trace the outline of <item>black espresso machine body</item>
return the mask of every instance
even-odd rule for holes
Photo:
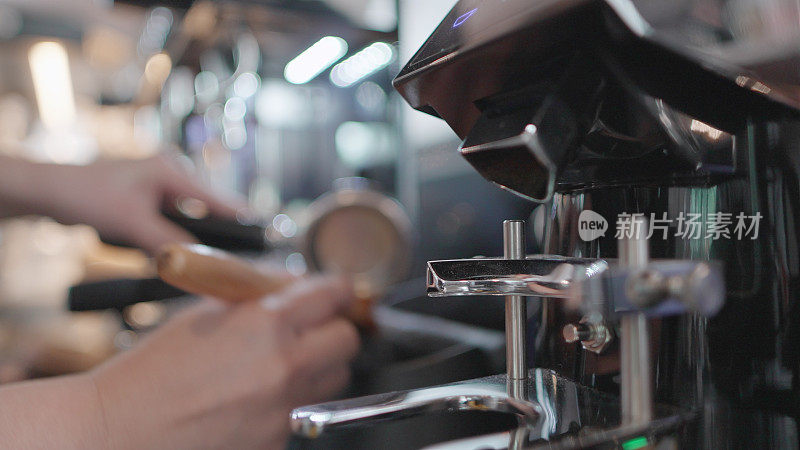
[[[650,220],[649,242],[653,258],[715,260],[723,263],[727,293],[724,308],[712,320],[689,314],[650,319],[655,402],[691,412],[691,427],[680,438],[681,448],[797,448],[798,440],[800,342],[800,78],[800,10],[789,2],[570,0],[461,0],[397,77],[394,86],[415,109],[440,117],[465,141],[459,151],[489,182],[541,204],[533,214],[534,233],[542,253],[576,257],[616,258],[618,236],[630,217],[638,214]],[[598,354],[564,340],[561,329],[582,319],[556,299],[546,299],[529,324],[529,366],[549,369],[589,387],[613,394],[619,393],[619,354],[613,341]],[[585,226],[593,220],[603,233],[590,233]]]

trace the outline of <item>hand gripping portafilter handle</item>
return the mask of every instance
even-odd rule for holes
[[[158,273],[162,280],[169,284],[192,294],[210,296],[231,303],[235,303],[260,299],[272,293],[279,291],[293,282],[296,278],[288,274],[270,274],[260,271],[252,264],[225,251],[199,244],[169,244],[162,249],[156,259]],[[347,313],[347,317],[351,320],[363,331],[373,331],[376,327],[372,311],[373,298],[358,298]]]
[[[193,294],[211,296],[231,303],[260,299],[285,287],[295,278],[287,274],[268,274],[259,270],[252,264],[225,251],[199,244],[169,244],[162,249],[156,258],[158,274],[163,280],[171,285]]]

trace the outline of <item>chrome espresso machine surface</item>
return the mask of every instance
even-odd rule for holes
[[[435,411],[490,410],[518,416],[519,429],[438,445],[442,448],[645,448],[796,448],[798,444],[800,345],[800,223],[800,8],[792,2],[609,0],[460,0],[395,80],[396,87],[413,108],[442,118],[464,141],[459,151],[482,176],[510,192],[542,204],[533,214],[533,234],[544,254],[524,256],[524,223],[507,220],[503,226],[505,257],[428,262],[428,295],[496,295],[506,297],[507,374],[460,383],[297,408],[291,419],[296,432],[310,437],[343,426],[363,426],[377,420]],[[526,312],[526,300],[543,303],[530,318]]]

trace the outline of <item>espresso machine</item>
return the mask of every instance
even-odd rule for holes
[[[528,223],[497,217],[497,235],[505,249],[503,257],[428,261],[427,289],[430,297],[462,296],[464,302],[481,301],[471,295],[492,296],[506,305],[507,374],[449,384],[307,406],[293,410],[291,421],[295,433],[309,437],[412,415],[465,411],[500,412],[517,418],[517,428],[438,444],[434,448],[798,448],[800,325],[800,208],[800,10],[792,2],[611,0],[460,0],[397,77],[393,84],[412,107],[443,119],[463,141],[459,152],[485,179],[512,193],[540,204]],[[525,255],[526,232],[537,242],[542,254]],[[525,307],[540,302],[531,315]]]

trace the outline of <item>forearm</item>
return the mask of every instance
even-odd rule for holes
[[[58,192],[59,174],[61,167],[51,164],[36,163],[16,158],[0,155],[0,217],[6,217],[19,215],[34,214],[48,215],[50,206]]]
[[[108,448],[104,416],[97,392],[91,377],[84,375],[77,375],[15,384],[0,388],[0,438],[3,448],[16,449],[43,448],[81,449]]]

